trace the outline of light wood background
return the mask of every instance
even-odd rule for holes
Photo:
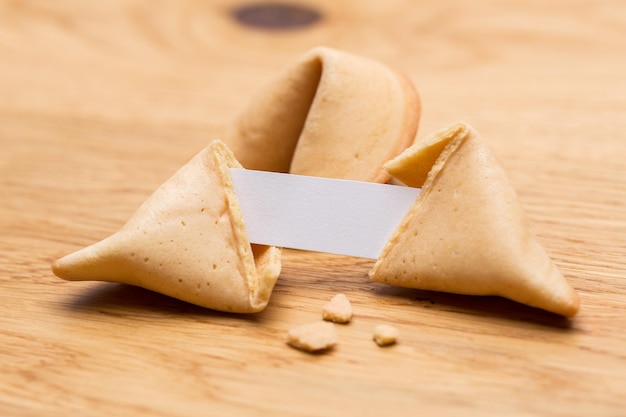
[[[624,416],[626,411],[626,8],[624,1],[413,1],[409,0],[309,1],[324,17],[311,27],[294,30],[263,30],[241,26],[232,17],[232,10],[246,0],[195,1],[191,0],[30,1],[0,0],[0,416],[118,416],[263,415],[270,416],[417,415]],[[582,298],[581,312],[570,321],[502,299],[463,296],[398,289],[370,282],[366,276],[372,262],[353,258],[285,251],[282,273],[268,308],[261,315],[239,316],[212,312],[140,289],[107,283],[70,283],[55,278],[48,267],[54,259],[101,239],[119,228],[150,192],[226,127],[260,87],[308,48],[323,44],[377,59],[406,72],[420,89],[424,111],[419,136],[463,118],[482,134],[510,177],[543,245]],[[338,292],[345,292],[354,303],[354,322],[338,328],[341,343],[325,355],[308,355],[285,345],[287,329],[320,318],[322,305]],[[373,327],[382,322],[396,325],[402,331],[398,345],[382,349],[370,341]]]

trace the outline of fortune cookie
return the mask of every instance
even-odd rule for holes
[[[466,123],[456,123],[416,143],[385,165],[389,173],[407,185],[423,188],[415,203],[387,243],[369,274],[372,280],[398,286],[471,295],[497,295],[531,306],[566,316],[574,316],[579,309],[579,297],[573,288],[568,284],[534,236],[516,195],[503,170],[478,134]]]
[[[378,62],[325,47],[317,47],[308,52],[256,95],[222,138],[245,168],[266,171],[288,172],[294,174],[385,183],[391,178],[383,168],[383,164],[400,153],[414,142],[421,112],[418,95],[412,84],[406,77]]]
[[[52,266],[53,272],[61,278],[68,280],[93,280],[125,283],[145,288],[201,306],[228,312],[249,313],[261,311],[268,302],[281,268],[280,248],[249,244],[238,201],[234,191],[229,168],[242,168],[228,148],[221,141],[214,141],[192,159],[154,192],[118,232],[100,242],[57,260]]]

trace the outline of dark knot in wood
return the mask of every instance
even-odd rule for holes
[[[233,12],[234,18],[243,25],[261,29],[282,30],[296,29],[310,26],[319,21],[322,17],[321,13],[314,9],[301,5],[282,3],[269,2],[265,3],[259,3],[238,7]]]

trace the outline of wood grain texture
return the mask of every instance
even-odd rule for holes
[[[438,1],[379,0],[307,2],[324,15],[316,25],[293,31],[265,31],[242,27],[230,15],[243,1],[112,0],[105,2],[0,0],[0,414],[7,416],[124,415],[184,416],[191,415],[465,415],[620,416],[626,407],[626,41],[626,7],[622,1]],[[378,59],[406,72],[420,89],[424,111],[419,137],[460,118],[469,122],[484,136],[517,190],[542,244],[581,296],[581,312],[571,321],[494,297],[472,297],[399,289],[368,281],[371,261],[286,250],[282,273],[268,308],[258,315],[240,316],[212,312],[140,289],[113,284],[64,282],[51,275],[49,264],[55,259],[115,232],[153,189],[225,128],[258,89],[302,52],[320,43]],[[323,305],[337,292],[345,292],[354,304],[354,322],[339,328],[340,344],[326,355],[310,355],[286,346],[287,329],[320,318]],[[370,336],[377,323],[395,324],[401,331],[398,345],[379,349]]]

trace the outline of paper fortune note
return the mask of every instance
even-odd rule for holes
[[[387,241],[415,201],[421,189],[402,186],[347,180],[334,179],[232,168],[231,173],[235,190],[239,200],[249,239],[251,243],[376,259]]]

